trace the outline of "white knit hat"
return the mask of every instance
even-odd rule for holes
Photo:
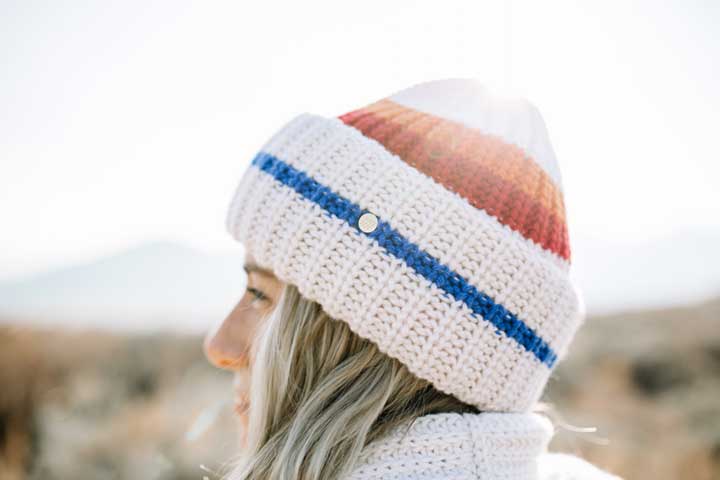
[[[264,144],[244,174],[229,209],[226,226],[262,266],[273,271],[280,280],[296,285],[302,295],[321,304],[329,316],[346,322],[355,333],[376,343],[380,350],[404,363],[413,374],[431,382],[435,387],[485,411],[528,411],[540,396],[553,367],[562,356],[585,315],[581,296],[569,278],[570,252],[560,172],[538,109],[523,99],[501,99],[470,78],[425,82],[335,118],[306,113],[298,114]]]

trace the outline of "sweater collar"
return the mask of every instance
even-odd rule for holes
[[[545,417],[536,413],[504,413],[486,412],[477,414],[443,413],[426,415],[416,419],[412,424],[394,429],[388,435],[369,444],[348,479],[412,478],[477,478],[538,479],[537,464],[538,456],[545,452],[553,433],[552,423]]]

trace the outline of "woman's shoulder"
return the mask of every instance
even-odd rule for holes
[[[418,417],[412,424],[396,429],[366,446],[360,461],[348,478],[354,480],[378,480],[383,479],[406,480],[462,480],[488,478],[547,480],[620,480],[618,476],[611,475],[579,457],[558,453],[548,453],[547,447],[553,432],[552,425],[546,417],[536,414],[486,413],[475,414],[441,413]]]
[[[547,452],[538,456],[538,476],[539,480],[621,480],[621,477],[612,474],[579,457],[565,453]]]

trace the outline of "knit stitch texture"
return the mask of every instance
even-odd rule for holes
[[[616,477],[577,457],[571,455],[547,452],[546,447],[554,431],[548,419],[537,413],[491,413],[473,414],[441,413],[420,417],[412,424],[396,428],[387,436],[369,444],[363,451],[360,461],[356,465],[346,480],[495,480],[620,480]]]
[[[331,118],[303,112],[290,120],[263,145],[243,175],[228,212],[227,227],[263,267],[271,269],[280,280],[296,285],[301,294],[321,304],[329,316],[346,322],[355,333],[376,343],[381,351],[403,362],[412,373],[431,382],[435,387],[485,411],[525,412],[538,400],[553,368],[564,355],[584,316],[582,297],[569,277],[570,247],[560,175],[544,124],[535,107],[523,100],[498,99],[475,81],[458,79],[422,83],[362,108]]]

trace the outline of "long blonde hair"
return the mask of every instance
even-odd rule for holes
[[[422,415],[443,412],[477,412],[477,409],[435,389],[430,383],[414,376],[398,361],[380,352],[375,344],[355,334],[345,323],[328,317],[319,304],[303,297],[294,285],[286,283],[277,306],[265,321],[264,329],[259,333],[251,374],[250,407],[246,447],[237,468],[231,474],[232,480],[279,479],[327,480],[341,478],[352,469],[365,445],[381,437],[394,427],[403,425]]]

